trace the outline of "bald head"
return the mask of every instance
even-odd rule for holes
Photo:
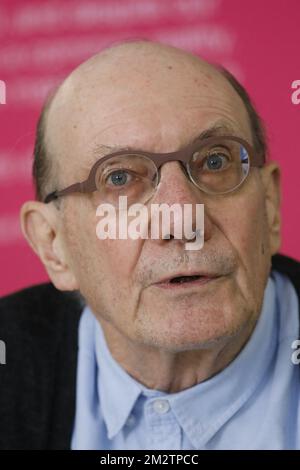
[[[143,40],[120,43],[104,50],[77,67],[65,80],[45,106],[39,123],[35,151],[34,175],[36,182],[38,199],[43,199],[46,193],[57,188],[63,175],[67,184],[74,177],[69,169],[86,156],[86,165],[92,163],[94,154],[106,149],[130,146],[142,147],[146,151],[171,151],[186,143],[178,133],[177,125],[169,126],[168,147],[162,148],[161,142],[162,138],[161,119],[167,119],[170,124],[191,110],[203,105],[207,112],[213,116],[216,103],[223,102],[223,112],[229,126],[235,127],[230,115],[232,106],[238,111],[240,126],[252,141],[258,152],[266,153],[263,128],[246,92],[230,73],[223,69],[214,66],[192,54],[168,45]],[[188,139],[200,130],[201,123],[195,119],[194,128],[190,125]],[[130,131],[130,143],[127,137]]]

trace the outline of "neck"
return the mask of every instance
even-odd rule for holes
[[[235,337],[226,338],[218,342],[212,346],[201,349],[187,350],[176,352],[172,352],[152,347],[144,344],[136,343],[126,337],[122,334],[110,323],[102,318],[98,318],[105,336],[107,345],[111,354],[124,370],[136,380],[148,388],[163,391],[169,393],[175,393],[191,387],[210,378],[227,367],[239,353],[248,341],[255,326],[256,321],[246,325],[243,330],[238,332]]]

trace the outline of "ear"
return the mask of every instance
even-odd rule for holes
[[[44,265],[51,280],[58,290],[75,290],[79,288],[75,277],[67,263],[66,258],[66,254],[63,245],[60,230],[60,216],[59,211],[54,204],[47,204],[36,201],[29,201],[22,205],[20,213],[21,227],[24,235],[31,247],[38,256]]]
[[[281,244],[281,237],[280,232],[281,226],[280,205],[281,201],[280,180],[280,170],[279,165],[275,162],[269,162],[261,169],[261,173],[265,192],[265,205],[268,224],[269,232],[269,239],[271,255],[272,255],[278,252]]]

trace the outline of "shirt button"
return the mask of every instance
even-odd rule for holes
[[[168,400],[158,399],[153,402],[153,409],[154,409],[156,413],[161,414],[167,413],[169,411],[170,407]]]

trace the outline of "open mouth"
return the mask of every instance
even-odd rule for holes
[[[197,280],[201,278],[204,278],[204,276],[196,275],[192,275],[194,276],[181,276],[175,277],[169,280],[169,283],[174,284],[178,283],[180,284],[188,282],[191,282]]]
[[[214,280],[218,278],[219,276],[196,275],[183,275],[167,279],[156,284],[159,287],[173,289],[196,286],[200,286]]]

